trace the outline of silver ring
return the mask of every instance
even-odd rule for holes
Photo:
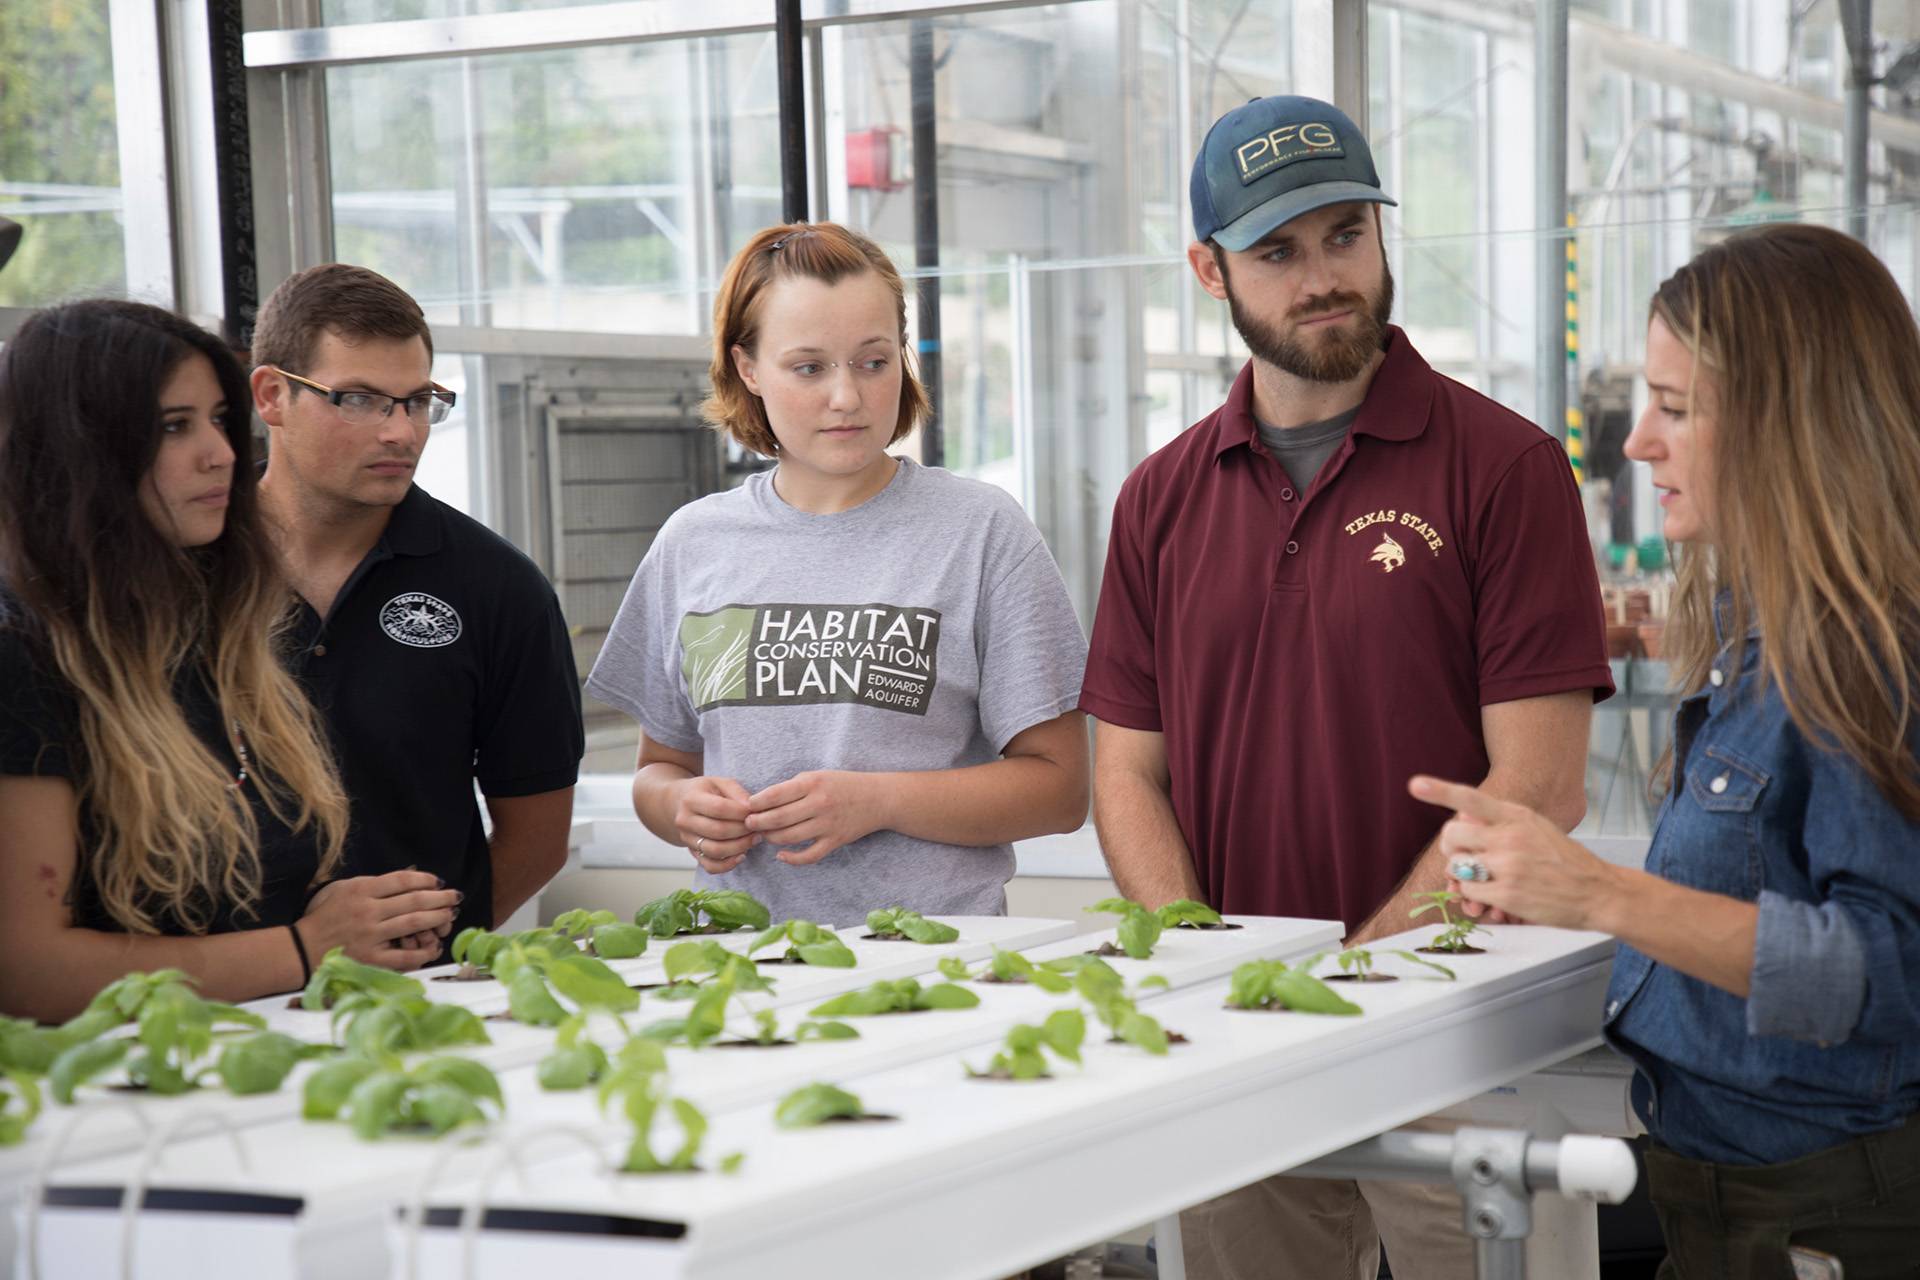
[[[693,851],[694,855],[697,859],[703,857],[704,841],[705,837],[697,837]]]
[[[1493,878],[1491,872],[1480,860],[1472,858],[1460,858],[1452,862],[1449,867],[1449,873],[1454,879],[1465,882],[1490,882]]]

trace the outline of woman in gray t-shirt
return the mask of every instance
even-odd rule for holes
[[[1078,700],[1086,644],[1057,569],[1036,527],[1002,490],[888,454],[928,408],[906,353],[904,287],[888,257],[867,238],[830,222],[766,228],[729,265],[717,301],[709,419],[778,466],[681,508],[663,527],[639,568],[588,682],[589,693],[636,716],[642,730],[633,802],[651,832],[689,848],[702,883],[721,876],[767,903],[774,916],[841,925],[893,904],[932,914],[1001,914],[1014,865],[1010,841],[1078,828],[1087,813],[1088,755]]]

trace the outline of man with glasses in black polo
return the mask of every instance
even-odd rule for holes
[[[329,728],[352,808],[344,877],[417,867],[465,894],[454,927],[498,925],[562,867],[584,734],[571,642],[554,591],[536,565],[497,534],[421,490],[413,476],[433,424],[445,418],[456,398],[431,380],[432,337],[418,303],[387,279],[366,269],[331,263],[299,273],[277,288],[259,312],[253,355],[253,406],[269,428],[268,462],[258,491],[300,604],[289,658]],[[475,797],[476,781],[493,824],[488,838]],[[413,944],[438,950],[443,940],[423,935]]]

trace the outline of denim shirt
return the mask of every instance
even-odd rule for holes
[[[1820,748],[1795,728],[1780,697],[1759,672],[1761,640],[1750,636],[1738,673],[1723,649],[1708,686],[1675,709],[1673,782],[1658,819],[1645,869],[1676,883],[1760,905],[1750,996],[1744,1000],[1620,945],[1614,963],[1605,1014],[1605,1034],[1638,1068],[1632,1093],[1635,1109],[1656,1140],[1685,1157],[1742,1165],[1782,1162],[1896,1125],[1920,1107],[1920,825],[1905,818],[1850,756]]]

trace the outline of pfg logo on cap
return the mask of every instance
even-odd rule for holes
[[[445,646],[458,639],[462,631],[461,617],[451,606],[431,595],[416,592],[398,595],[380,609],[379,622],[383,631],[393,640],[414,647],[428,648]]]
[[[1242,185],[1249,184],[1273,170],[1304,159],[1338,158],[1345,155],[1332,124],[1323,120],[1295,124],[1289,123],[1256,135],[1235,148],[1235,159]]]

